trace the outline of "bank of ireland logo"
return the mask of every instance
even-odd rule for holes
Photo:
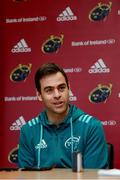
[[[63,40],[64,36],[62,33],[61,36],[56,36],[52,35],[43,43],[42,48],[42,52],[45,53],[57,53],[58,52],[60,48],[63,43]]]
[[[105,103],[110,95],[111,95],[112,88],[112,84],[106,85],[98,84],[98,86],[90,92],[89,96],[89,100],[90,102],[98,104],[99,103],[104,102]]]
[[[73,145],[73,150],[77,150],[80,140],[80,136],[76,137],[71,138],[73,137],[68,138],[65,142],[65,147],[69,149],[71,149],[72,143]]]
[[[97,3],[99,4],[91,10],[89,15],[89,19],[92,21],[96,22],[97,21],[106,20],[107,16],[108,16],[110,11],[111,11],[112,2],[109,2],[109,4],[105,4],[100,2],[101,3]]]

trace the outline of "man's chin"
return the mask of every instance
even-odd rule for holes
[[[65,108],[55,108],[54,112],[57,114],[66,114],[67,113],[67,109]]]

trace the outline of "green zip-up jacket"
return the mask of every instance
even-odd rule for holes
[[[31,167],[53,167],[72,168],[72,153],[75,151],[80,151],[82,155],[83,168],[107,168],[108,162],[108,154],[106,141],[103,128],[101,122],[93,117],[85,113],[74,105],[70,105],[70,109],[68,114],[62,123],[57,126],[49,122],[47,118],[46,111],[42,112],[39,116],[27,122],[21,129],[19,146],[18,155],[18,164],[20,168]]]

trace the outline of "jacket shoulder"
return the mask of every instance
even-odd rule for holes
[[[23,125],[22,129],[30,128],[34,127],[40,123],[40,120],[38,116],[30,120],[24,125]]]
[[[91,125],[97,125],[95,126],[99,125],[98,126],[101,124],[102,125],[101,121],[92,116],[88,114],[83,114],[78,118],[78,122],[79,120],[82,124],[83,123]]]

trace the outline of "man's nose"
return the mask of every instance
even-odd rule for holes
[[[60,93],[58,89],[55,89],[54,92],[54,97],[60,97]]]

